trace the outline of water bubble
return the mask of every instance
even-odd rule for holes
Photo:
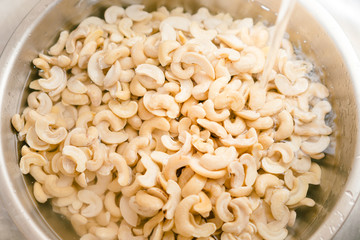
[[[334,226],[330,226],[329,228],[330,234],[334,234],[336,231],[336,227]]]
[[[352,192],[350,190],[346,190],[348,191],[345,191],[345,195],[349,197],[349,203],[350,205],[354,205],[355,203],[354,197]]]
[[[340,211],[336,211],[336,213],[339,217],[340,221],[343,222],[344,220],[344,216]]]
[[[270,12],[271,11],[267,6],[261,5],[260,7],[266,11]]]
[[[354,204],[355,202],[353,193],[349,190],[347,190],[346,192],[345,190],[345,195],[349,197],[349,202],[350,204]]]

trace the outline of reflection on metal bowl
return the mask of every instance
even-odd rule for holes
[[[304,239],[330,239],[344,222],[360,192],[360,186],[355,178],[360,174],[359,151],[358,112],[360,87],[359,62],[341,30],[331,17],[317,3],[301,0],[296,7],[288,29],[291,40],[309,56],[323,72],[322,80],[330,90],[330,99],[335,114],[336,130],[333,136],[336,146],[335,151],[328,153],[326,158],[319,162],[323,171],[321,185],[310,188],[309,195],[317,204],[312,208],[302,208],[297,211],[298,217],[295,226],[289,229],[289,238]],[[73,27],[88,15],[102,15],[105,8],[120,1],[113,0],[99,1],[65,0],[61,1],[41,0],[23,21],[10,40],[0,59],[0,80],[1,134],[0,147],[0,181],[3,187],[1,197],[13,220],[28,239],[78,239],[71,227],[63,218],[52,212],[50,204],[38,205],[31,194],[31,178],[27,176],[23,177],[18,167],[19,147],[14,133],[10,125],[11,116],[24,108],[29,77],[34,76],[35,72],[31,67],[31,61],[41,50],[46,49],[54,42],[60,29]],[[258,20],[263,19],[273,22],[275,18],[273,13],[267,9],[278,9],[279,1],[263,0],[256,2],[245,0],[224,1],[184,0],[165,1],[147,0],[142,1],[132,0],[123,0],[122,4],[144,3],[149,10],[164,5],[170,8],[181,6],[192,12],[202,6],[208,7],[212,12],[225,11],[237,18],[251,16]]]

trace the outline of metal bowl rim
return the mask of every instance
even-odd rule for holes
[[[354,81],[360,79],[360,62],[350,42],[341,28],[332,16],[316,1],[297,0],[319,23],[327,32],[341,54],[347,67],[350,77],[353,83],[357,109],[360,107],[360,82]],[[310,239],[314,240],[323,239],[331,239],[346,220],[360,194],[360,186],[356,177],[360,175],[360,151],[359,147],[360,139],[360,130],[356,134],[356,150],[351,171],[349,175],[342,194],[337,201],[329,216],[327,216],[323,223],[314,233]],[[11,66],[16,59],[23,43],[36,25],[37,21],[41,20],[42,14],[57,4],[60,0],[55,1],[51,0],[39,0],[20,23],[8,41],[0,57],[0,96],[4,96],[7,93],[5,88],[10,74]],[[48,237],[36,224],[31,221],[31,217],[22,205],[13,190],[9,174],[6,170],[6,163],[3,154],[4,149],[0,139],[0,151],[1,155],[0,164],[0,182],[3,183],[2,194],[0,194],[0,200],[19,230],[29,239],[48,239]],[[338,212],[342,213],[345,218],[339,218]],[[0,106],[3,107],[3,98],[0,98]],[[0,124],[5,120],[0,117]]]

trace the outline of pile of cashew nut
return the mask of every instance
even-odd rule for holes
[[[320,185],[321,169],[312,159],[321,159],[330,142],[331,128],[325,124],[325,115],[332,110],[327,99],[329,91],[322,83],[308,80],[314,65],[297,57],[290,42],[284,38],[266,88],[259,86],[258,76],[262,73],[273,28],[249,18],[235,20],[228,14],[220,13],[212,16],[206,8],[201,8],[193,15],[184,12],[180,7],[170,11],[162,7],[148,14],[142,5],[133,5],[126,8],[111,6],[105,12],[104,20],[97,17],[90,17],[81,22],[74,31],[61,31],[57,43],[32,62],[39,70],[39,78],[30,83],[31,92],[27,100],[28,105],[22,113],[13,116],[12,123],[18,134],[19,140],[26,143],[21,150],[20,168],[23,174],[30,174],[35,180],[32,192],[39,203],[50,201],[54,211],[63,215],[69,220],[82,240],[105,239],[182,239],[284,239],[288,234],[287,227],[293,226],[296,218],[296,208],[303,206],[315,206],[315,201],[307,197],[309,184]]]

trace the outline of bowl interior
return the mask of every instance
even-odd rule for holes
[[[299,208],[297,212],[298,216],[295,226],[289,229],[289,238],[304,239],[309,239],[330,215],[339,198],[343,193],[343,187],[347,181],[354,160],[357,131],[357,111],[355,95],[352,80],[343,58],[332,38],[308,11],[298,3],[288,29],[291,41],[315,63],[320,79],[330,90],[330,101],[333,107],[333,113],[328,118],[329,122],[335,121],[332,147],[327,149],[327,157],[316,162],[322,167],[322,178],[320,186],[311,186],[308,195],[315,200],[316,206],[312,208]],[[71,227],[60,215],[53,213],[49,204],[37,204],[32,195],[32,187],[33,179],[28,176],[23,177],[18,169],[19,153],[20,146],[10,125],[11,116],[24,108],[26,98],[29,93],[27,89],[30,79],[36,78],[36,71],[31,64],[31,60],[36,57],[39,52],[50,47],[56,40],[60,31],[64,29],[71,29],[88,15],[103,16],[104,9],[113,4],[121,4],[118,0],[94,1],[82,1],[66,0],[53,2],[45,0],[38,4],[37,16],[32,23],[27,25],[14,56],[7,66],[8,80],[5,84],[5,93],[2,97],[2,128],[1,142],[3,149],[7,149],[2,154],[11,180],[11,184],[21,204],[33,223],[51,239],[78,239]],[[213,13],[220,12],[228,12],[235,18],[252,17],[258,20],[266,20],[270,23],[274,23],[275,15],[270,9],[278,9],[279,1],[264,0],[257,2],[245,0],[220,1],[214,0],[209,1],[201,0],[176,0],[172,1],[160,0],[123,0],[122,5],[128,5],[134,3],[144,3],[149,11],[159,6],[166,6],[170,8],[181,6],[187,11],[194,12],[201,6],[208,7]],[[18,226],[24,231],[24,227]]]

